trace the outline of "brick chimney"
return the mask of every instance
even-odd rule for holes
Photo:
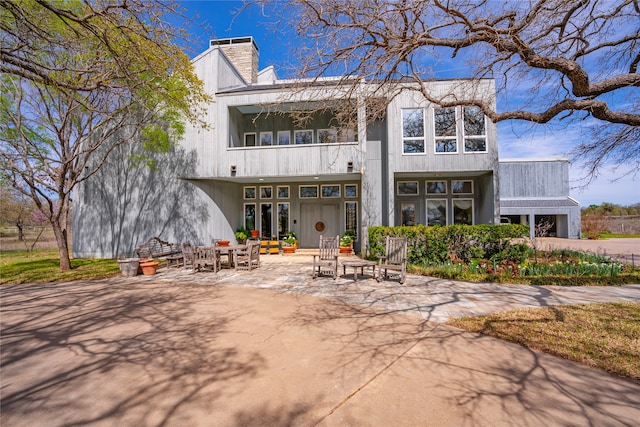
[[[217,39],[209,41],[211,46],[219,46],[248,84],[249,83],[256,83],[258,76],[258,64],[259,50],[255,42],[252,37],[242,37],[240,38]]]

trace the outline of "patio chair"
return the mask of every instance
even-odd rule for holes
[[[253,243],[248,243],[246,249],[242,250],[236,250],[234,256],[235,270],[246,270],[250,271],[254,268],[260,267],[260,245],[257,241]]]
[[[219,252],[213,247],[198,247],[195,249],[194,266],[194,270],[200,271],[201,270],[212,270],[215,274],[221,269],[220,256]]]
[[[388,279],[388,270],[392,270],[399,271],[400,279],[400,284],[404,283],[406,276],[407,241],[406,237],[401,238],[386,236],[385,247],[385,256],[379,258],[377,282],[382,281],[382,274],[384,269],[384,279]]]
[[[314,279],[322,273],[322,269],[325,268],[325,270],[330,269],[333,273],[333,279],[337,279],[339,248],[339,236],[331,237],[323,237],[321,234],[319,244],[319,254],[313,256],[313,277]]]
[[[181,248],[183,257],[183,265],[184,267],[188,267],[195,268],[194,263],[195,255],[195,251],[193,246],[188,242],[181,244]]]

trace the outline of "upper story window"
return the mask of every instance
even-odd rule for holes
[[[485,123],[485,116],[479,107],[472,106],[470,107],[464,107],[464,153],[481,152],[487,152],[486,128]]]
[[[402,129],[403,151],[404,154],[424,154],[426,145],[425,140],[424,111],[422,108],[416,108],[412,109],[402,109]]]
[[[434,120],[435,142],[435,153],[457,153],[458,149],[456,123],[456,109],[453,107],[447,107],[445,108],[434,108]]]

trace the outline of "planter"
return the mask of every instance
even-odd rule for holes
[[[146,276],[148,276],[155,275],[159,264],[158,262],[150,261],[146,261],[144,262],[140,262],[140,269],[142,270],[142,274]]]
[[[121,273],[122,276],[127,277],[133,277],[137,275],[140,261],[138,258],[129,258],[127,259],[118,260]]]
[[[291,254],[295,253],[295,249],[297,249],[293,246],[283,246],[282,249],[284,254]]]
[[[229,240],[221,240],[216,243],[220,246],[227,246],[231,243],[230,242]]]
[[[352,246],[340,246],[339,249],[341,254],[351,254],[352,252]]]
[[[259,231],[257,230],[251,230],[251,237],[254,239],[258,238],[259,234]]]

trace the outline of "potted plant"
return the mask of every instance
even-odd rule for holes
[[[243,227],[242,226],[237,229],[235,233],[235,237],[239,245],[240,244],[244,244],[248,238],[248,234],[247,230]]]
[[[349,230],[348,230],[341,236],[340,241],[340,253],[350,253],[352,252],[352,248],[353,242],[355,238],[353,231]]]
[[[283,253],[294,253],[296,249],[297,243],[297,239],[294,232],[288,232],[283,240]]]

